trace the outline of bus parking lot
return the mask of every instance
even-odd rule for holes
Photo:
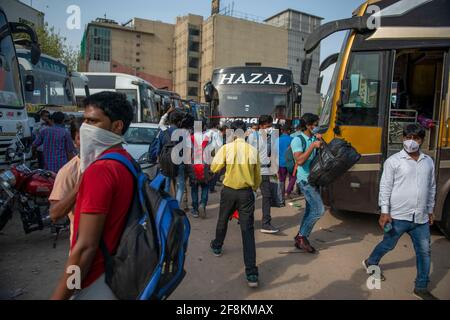
[[[264,235],[259,232],[261,215],[261,200],[257,201],[255,216],[257,259],[260,270],[260,289],[254,290],[246,287],[243,267],[240,231],[236,221],[231,222],[222,258],[216,258],[210,253],[209,244],[214,235],[218,209],[219,193],[212,195],[206,220],[191,219],[192,230],[186,266],[187,276],[170,299],[179,300],[231,300],[250,299],[287,300],[308,299],[409,300],[416,299],[411,293],[416,271],[414,251],[410,239],[406,236],[401,239],[396,250],[387,255],[382,264],[387,281],[381,284],[381,290],[369,290],[366,285],[368,276],[360,265],[381,238],[382,233],[379,229],[376,215],[343,212],[327,214],[318,224],[311,237],[312,242],[319,250],[319,254],[285,253],[294,250],[293,241],[304,206],[303,200],[295,202],[300,208],[291,206],[273,210],[274,224],[282,229],[280,235]],[[59,277],[68,253],[68,234],[60,236],[56,249],[52,249],[53,239],[48,230],[24,236],[18,216],[0,234],[0,245],[2,252],[0,259],[0,298],[23,300],[49,298]],[[434,227],[432,233],[432,266],[430,291],[440,299],[450,299],[450,242]]]

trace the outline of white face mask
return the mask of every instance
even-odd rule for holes
[[[123,137],[116,134],[110,131],[105,130],[88,124],[83,124],[80,129],[80,164],[81,172],[84,173],[87,168],[104,152],[113,146],[118,145],[124,143]]]
[[[420,145],[414,140],[407,140],[402,144],[404,144],[404,148],[407,153],[409,153],[409,154],[418,152],[420,148]]]

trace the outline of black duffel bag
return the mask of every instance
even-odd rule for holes
[[[323,146],[319,150],[318,155],[314,160],[311,166],[309,178],[309,184],[320,187],[329,185],[344,174],[360,160],[361,156],[351,144],[341,139],[334,139],[328,144],[323,141]]]

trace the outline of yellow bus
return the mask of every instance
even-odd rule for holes
[[[378,190],[384,162],[388,157],[402,149],[402,128],[409,123],[419,123],[426,128],[427,136],[422,150],[435,160],[438,187],[435,216],[442,231],[450,238],[450,104],[449,100],[450,30],[450,0],[368,0],[354,11],[352,18],[332,22],[322,25],[311,34],[305,45],[307,56],[303,64],[302,85],[308,84],[312,51],[328,36],[339,31],[347,32],[341,51],[324,60],[320,71],[335,63],[335,69],[321,114],[320,125],[325,133],[324,140],[329,141],[336,137],[348,140],[362,155],[362,159],[344,176],[323,191],[323,197],[326,204],[337,210],[378,213]]]

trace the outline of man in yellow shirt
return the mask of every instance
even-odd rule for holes
[[[230,218],[236,210],[239,212],[239,220],[242,232],[244,257],[248,285],[253,288],[258,287],[258,269],[256,266],[256,250],[254,232],[255,192],[259,187],[261,183],[260,163],[259,158],[258,151],[244,140],[244,134],[246,130],[246,124],[242,121],[237,121],[232,124],[231,129],[235,131],[235,140],[231,143],[224,145],[218,152],[214,158],[210,169],[215,173],[219,172],[226,166],[225,178],[223,183],[224,187],[221,193],[220,210],[216,231],[216,238],[211,243],[211,248],[215,256],[219,257],[222,256],[222,249],[227,231],[228,223]]]

